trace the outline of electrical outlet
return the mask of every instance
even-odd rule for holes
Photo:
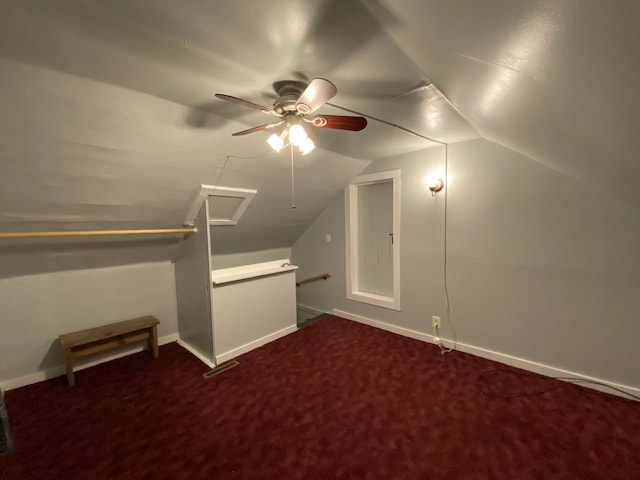
[[[440,328],[441,326],[441,318],[438,316],[432,316],[432,327],[435,328]]]

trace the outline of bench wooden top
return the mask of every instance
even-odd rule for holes
[[[59,336],[60,343],[63,349],[71,348],[75,346],[82,345],[95,341],[110,338],[138,330],[152,327],[159,324],[159,320],[153,316],[149,315],[129,320],[123,321],[88,329],[66,334]]]

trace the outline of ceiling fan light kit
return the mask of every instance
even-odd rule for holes
[[[303,143],[306,138],[308,138],[306,133],[303,127],[298,124],[294,124],[289,127],[289,134],[290,142],[294,145],[300,147]]]
[[[302,124],[303,121],[317,128],[326,128],[351,131],[359,131],[365,128],[367,124],[366,118],[358,116],[324,115],[318,115],[312,118],[305,118],[306,115],[312,114],[337,94],[337,87],[328,80],[321,78],[314,78],[308,85],[303,82],[293,80],[275,82],[273,86],[278,96],[271,109],[243,99],[224,94],[216,94],[217,98],[258,110],[264,113],[282,118],[280,122],[262,125],[233,133],[232,136],[240,136],[264,130],[280,127],[280,132],[270,135],[267,142],[275,152],[279,152],[286,144],[287,137],[291,145],[299,148],[300,152],[304,155],[310,152],[315,148],[315,144]]]
[[[284,146],[285,144],[282,133],[281,135],[272,134],[268,137],[267,142],[275,152],[279,152]],[[286,129],[282,132],[286,134]]]
[[[275,152],[280,152],[287,144],[285,143],[288,138],[290,144],[299,148],[302,155],[306,155],[316,148],[313,141],[306,131],[300,123],[285,122],[286,126],[281,128],[280,133],[273,133],[268,137],[267,142]]]
[[[310,137],[306,137],[302,144],[299,147],[302,155],[305,155],[309,153],[315,149],[315,145],[313,141]]]

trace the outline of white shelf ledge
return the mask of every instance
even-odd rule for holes
[[[280,260],[229,268],[213,270],[211,275],[213,286],[220,285],[227,283],[241,281],[264,276],[289,272],[297,269],[297,266],[289,264],[289,259],[282,259]]]

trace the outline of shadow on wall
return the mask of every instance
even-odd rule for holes
[[[175,236],[171,238],[113,238],[109,240],[96,237],[93,241],[86,238],[80,240],[74,237],[50,239],[17,239],[14,243],[3,241],[0,250],[0,279],[33,274],[94,268],[101,268],[125,265],[167,261],[173,257],[181,239]]]
[[[41,361],[39,365],[39,370],[45,370],[60,366],[60,365],[64,364],[64,357],[62,349],[59,342],[57,337],[51,344]],[[60,334],[67,333],[65,332],[60,332]]]

